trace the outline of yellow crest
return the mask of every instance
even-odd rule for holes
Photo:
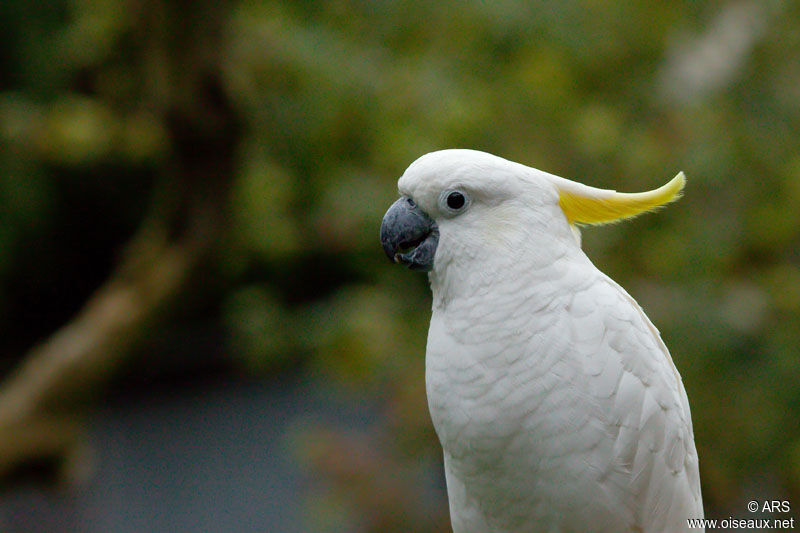
[[[570,224],[601,224],[613,222],[632,217],[657,208],[680,198],[681,194],[686,182],[685,175],[681,171],[676,177],[661,187],[650,191],[638,193],[620,193],[613,190],[599,189],[561,178],[556,182],[559,192],[559,203]]]

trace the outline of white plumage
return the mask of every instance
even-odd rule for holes
[[[442,445],[452,525],[455,532],[603,531],[685,531],[688,519],[703,517],[697,456],[686,392],[666,346],[637,303],[617,284],[597,269],[581,249],[574,224],[602,222],[633,215],[674,199],[684,184],[681,174],[670,188],[639,195],[626,195],[584,186],[489,154],[467,150],[448,150],[427,154],[413,163],[399,180],[399,191],[413,209],[430,218],[427,234],[391,240],[397,221],[385,219],[381,237],[390,256],[419,270],[428,270],[433,294],[433,309],[426,352],[426,380],[430,414]],[[432,238],[435,252],[426,264],[423,252]],[[417,245],[420,256],[408,259]]]

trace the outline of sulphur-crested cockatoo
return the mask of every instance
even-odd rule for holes
[[[452,525],[455,532],[533,532],[537,531],[606,532],[671,532],[688,530],[687,519],[703,518],[697,455],[687,397],[681,378],[656,328],[629,294],[593,265],[581,249],[576,225],[605,223],[637,215],[678,198],[686,180],[682,173],[659,189],[630,195],[591,187],[475,150],[446,150],[425,155],[410,165],[398,182],[401,198],[390,207],[381,225],[381,243],[389,258],[414,270],[429,272],[433,302],[426,357],[426,382],[430,414],[444,452],[444,464]]]

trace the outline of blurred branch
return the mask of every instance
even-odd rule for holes
[[[5,480],[20,465],[45,458],[59,464],[75,450],[79,432],[71,405],[106,382],[124,359],[132,354],[138,342],[165,318],[170,305],[191,286],[191,275],[218,243],[224,230],[228,185],[233,173],[235,149],[240,136],[236,115],[227,102],[220,77],[220,30],[224,9],[208,1],[184,14],[181,8],[159,0],[141,0],[134,35],[140,42],[142,55],[138,62],[144,74],[144,98],[148,106],[162,116],[168,127],[172,156],[165,161],[149,212],[128,245],[117,268],[70,322],[29,352],[0,387],[0,480]],[[147,32],[156,23],[159,31]]]
[[[155,195],[155,207],[126,248],[123,259],[109,279],[95,292],[75,318],[26,355],[18,367],[0,387],[0,479],[4,478],[19,464],[27,460],[68,454],[77,434],[68,406],[106,381],[152,327],[164,319],[169,306],[188,288],[191,275],[217,242],[222,230],[220,212],[226,199],[200,186],[204,194]],[[217,181],[224,182],[228,175],[220,174]]]
[[[668,51],[666,63],[661,67],[659,89],[665,101],[684,102],[711,94],[729,85],[733,82],[764,35],[772,19],[780,14],[784,6],[782,2],[753,2],[727,3],[711,21],[703,33],[694,37],[684,36],[676,40]]]
[[[139,235],[134,241],[125,260],[107,282],[94,294],[75,318],[40,345],[32,349],[0,388],[0,478],[5,477],[14,466],[28,458],[52,456],[64,454],[77,433],[68,418],[59,416],[63,404],[84,391],[91,390],[108,377],[157,318],[161,310],[180,293],[189,274],[197,263],[203,247],[197,242],[168,243],[156,237]]]

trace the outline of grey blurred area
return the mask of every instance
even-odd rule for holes
[[[338,424],[362,430],[380,423],[374,410],[357,398],[342,398],[307,376],[293,375],[276,382],[247,379],[205,380],[138,393],[131,391],[90,412],[86,447],[88,477],[69,490],[28,485],[0,496],[0,529],[5,532],[166,532],[170,531],[291,532],[309,531],[315,523],[307,517],[308,487],[316,483],[291,451],[304,423]],[[327,525],[330,531],[352,531],[358,528],[354,522]]]

